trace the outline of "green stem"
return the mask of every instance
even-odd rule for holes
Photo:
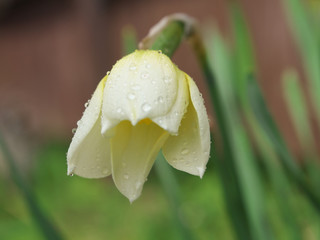
[[[158,176],[162,184],[168,198],[172,213],[178,228],[181,234],[182,239],[191,240],[193,239],[193,235],[189,227],[182,220],[178,211],[180,203],[181,203],[179,191],[179,186],[174,174],[171,170],[169,166],[161,153],[159,153],[157,160],[155,164],[155,168]],[[185,25],[182,21],[174,21],[170,23],[162,30],[154,41],[150,49],[154,50],[158,50],[170,57],[172,56],[184,37],[185,29],[184,31]]]
[[[39,207],[33,195],[23,179],[17,167],[16,167],[14,158],[11,153],[1,133],[0,134],[0,149],[3,153],[4,158],[9,168],[12,179],[17,186],[21,193],[28,207],[31,214],[42,233],[45,239],[52,240],[58,240],[63,239],[61,235],[51,222],[47,218],[43,213]]]
[[[175,51],[179,46],[184,37],[185,29],[184,31],[185,25],[183,22],[179,21],[173,21],[165,27],[157,37],[150,48],[150,49],[155,50],[160,50],[165,54],[170,57],[173,55]]]
[[[155,165],[155,169],[158,176],[166,194],[168,198],[171,209],[173,213],[173,217],[175,218],[175,222],[182,236],[182,239],[189,240],[190,240],[194,239],[191,231],[187,225],[183,222],[181,218],[181,214],[179,212],[179,208],[181,201],[180,197],[179,185],[172,170],[168,164],[167,164],[165,159],[162,153],[160,152],[157,158]]]

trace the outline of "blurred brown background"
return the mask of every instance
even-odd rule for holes
[[[165,0],[161,1],[149,0],[131,1],[127,0],[109,1],[95,0],[91,1],[81,0],[77,1],[31,0],[7,0],[0,3],[0,118],[23,118],[33,131],[43,136],[50,135],[71,137],[71,129],[75,126],[84,109],[84,104],[91,95],[99,81],[118,59],[122,57],[121,40],[121,32],[124,26],[131,25],[137,30],[138,38],[143,38],[151,27],[164,16],[176,12],[184,12],[198,19],[201,24],[215,23],[224,34],[232,42],[227,4],[231,1],[217,0]],[[239,0],[245,13],[252,36],[255,49],[255,55],[259,70],[259,80],[267,97],[268,102],[291,147],[297,151],[298,147],[296,137],[284,103],[280,81],[283,70],[290,66],[300,69],[300,74],[303,74],[299,57],[281,2],[277,0]],[[202,89],[204,89],[202,76],[192,52],[184,43],[174,58],[174,62],[196,80]]]

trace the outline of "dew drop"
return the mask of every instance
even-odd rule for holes
[[[141,78],[143,79],[147,79],[149,77],[149,73],[148,72],[145,72],[141,73]]]
[[[167,83],[171,82],[172,80],[172,78],[168,76],[165,76],[164,78],[164,82]]]
[[[189,152],[190,151],[186,148],[184,148],[181,150],[181,154],[184,155],[188,154]]]
[[[122,108],[118,107],[120,108],[117,108],[116,112],[120,114],[123,114],[123,112]]]
[[[142,110],[145,112],[149,112],[152,108],[150,104],[146,103],[145,102],[142,106]]]
[[[158,50],[158,53],[161,54],[162,54],[162,50]]]
[[[158,99],[157,99],[159,103],[163,103],[163,97],[161,96],[159,96]]]
[[[78,128],[74,128],[73,127],[72,132],[74,135],[75,133],[77,129]]]
[[[136,98],[135,94],[131,93],[128,93],[127,98],[130,100],[134,100]]]
[[[132,72],[133,71],[137,69],[136,65],[133,63],[132,63],[129,68]]]
[[[82,121],[80,119],[77,123],[78,126],[82,124]]]
[[[110,71],[109,70],[106,74],[108,77],[110,75]]]
[[[71,177],[75,175],[72,173],[68,176],[72,176]]]
[[[87,102],[84,104],[84,105],[86,109],[89,105],[89,102]]]

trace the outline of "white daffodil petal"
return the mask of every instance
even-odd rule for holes
[[[164,142],[168,138],[168,133],[152,122],[148,119],[145,119],[133,127],[129,121],[122,121],[116,128],[116,132],[111,141],[112,169],[112,175],[115,183],[120,192],[128,198],[131,202],[140,196],[144,183],[151,169],[157,155]]]
[[[111,174],[110,147],[109,140],[104,138],[100,133],[101,125],[101,116],[100,112],[102,103],[103,90],[107,77],[105,77],[99,84],[85,110],[82,117],[78,122],[78,127],[72,140],[67,154],[68,174],[76,174],[83,177],[92,178],[98,178],[107,176]]]
[[[177,135],[180,125],[182,119],[187,109],[187,107],[189,103],[189,98],[188,85],[187,80],[185,76],[185,73],[177,69],[177,76],[178,90],[176,100],[174,104],[168,113],[162,116],[159,116],[151,119],[153,121],[173,135]]]
[[[147,118],[153,118],[166,115],[170,110],[176,101],[178,86],[177,78],[178,70],[167,56],[156,51],[148,50],[143,51],[141,50],[128,55],[120,60],[113,66],[104,90],[104,95],[102,111],[102,133],[116,125],[121,121],[128,120],[135,126],[141,120]]]
[[[170,136],[163,147],[162,150],[165,157],[170,164],[177,169],[202,177],[204,173],[209,157],[210,145],[210,131],[208,119],[202,96],[201,95],[197,87],[191,78],[186,75],[188,82],[191,101],[188,106],[187,111],[180,127],[178,136]]]

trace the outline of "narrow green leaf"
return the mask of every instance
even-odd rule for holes
[[[228,69],[225,69],[227,65],[225,63],[226,59],[225,49],[222,49],[222,43],[219,38],[214,43],[213,48],[208,48],[209,52],[207,53],[200,39],[197,39],[193,46],[199,62],[205,76],[211,98],[214,108],[217,123],[220,134],[215,136],[216,140],[219,136],[222,142],[223,152],[216,151],[215,158],[215,162],[222,181],[226,202],[227,209],[230,215],[230,220],[232,221],[237,239],[244,240],[248,240],[253,239],[250,229],[248,220],[248,216],[246,212],[243,198],[239,184],[238,178],[234,162],[234,153],[232,150],[232,145],[231,140],[232,138],[226,114],[225,102],[223,102],[223,94],[219,88],[217,79],[222,77],[226,82],[231,79],[225,79],[221,75],[228,73]],[[220,70],[215,69],[214,63],[221,63],[216,67]],[[213,74],[213,68],[217,71],[215,77]],[[215,59],[208,58],[216,55]],[[217,49],[222,51],[222,55],[219,51],[216,52]],[[212,39],[210,40],[210,47],[212,43]]]
[[[35,222],[39,228],[43,235],[45,239],[52,240],[58,240],[63,239],[62,236],[58,230],[53,224],[46,216],[41,209],[30,189],[22,177],[17,167],[16,167],[14,158],[9,149],[1,133],[0,134],[0,149],[2,152],[5,160],[8,166],[10,173],[12,179],[18,188]]]
[[[248,94],[253,112],[257,119],[257,120],[261,127],[265,132],[269,140],[276,152],[280,159],[281,163],[288,173],[292,180],[296,182],[300,188],[301,191],[304,192],[317,211],[320,211],[320,198],[319,194],[314,191],[308,183],[306,178],[299,167],[297,166],[296,161],[290,153],[280,133],[269,112],[266,105],[259,88],[252,75],[248,84]]]
[[[301,146],[303,146],[303,149],[306,151],[313,149],[315,149],[313,137],[308,118],[309,116],[305,100],[299,80],[297,74],[294,70],[289,70],[284,73],[283,78],[283,87],[285,95],[285,99],[292,119],[296,130],[298,134]]]
[[[216,72],[218,89],[221,94],[221,102],[223,109],[228,130],[228,135],[222,137],[228,138],[230,143],[230,147],[233,154],[231,159],[225,159],[225,161],[231,161],[231,163],[234,167],[239,185],[241,196],[240,196],[243,200],[251,232],[253,239],[269,239],[271,234],[268,225],[267,216],[264,210],[263,193],[263,188],[256,162],[252,155],[250,146],[246,135],[240,121],[239,109],[236,100],[237,95],[234,90],[233,83],[235,81],[232,74],[233,70],[229,54],[226,46],[217,33],[214,40],[213,50],[214,58],[213,66]]]
[[[292,29],[297,39],[299,48],[301,52],[305,68],[307,72],[309,83],[309,91],[312,97],[314,106],[316,112],[318,117],[318,121],[320,122],[320,68],[320,36],[319,38],[320,33],[318,29],[311,20],[308,12],[304,4],[306,2],[299,0],[284,0],[285,8],[287,11],[288,17],[291,23]]]

